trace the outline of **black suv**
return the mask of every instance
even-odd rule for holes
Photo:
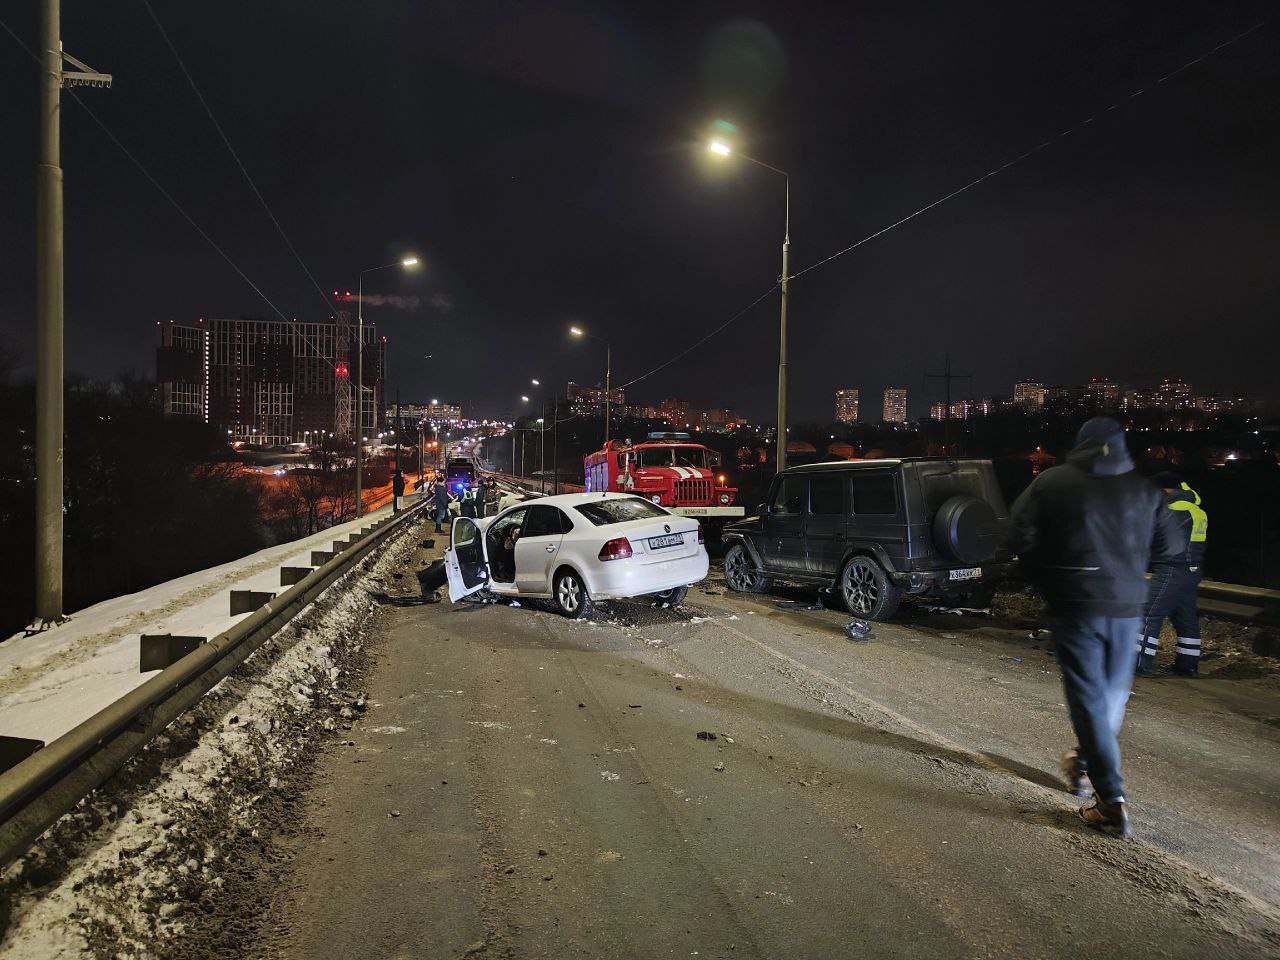
[[[757,515],[724,528],[725,580],[732,591],[766,592],[774,579],[834,587],[852,614],[869,620],[886,620],[895,613],[903,592],[935,597],[947,603],[985,606],[1013,559],[1001,542],[1007,510],[989,460],[911,459],[822,463],[788,469],[776,476]]]

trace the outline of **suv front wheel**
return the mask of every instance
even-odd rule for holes
[[[730,590],[737,592],[757,593],[766,592],[771,588],[770,580],[757,569],[747,548],[741,543],[734,543],[726,553],[724,563],[725,581]]]
[[[899,607],[901,592],[878,563],[874,559],[863,556],[855,556],[847,562],[840,576],[839,589],[847,609],[855,616],[874,621],[882,621],[891,618]]]

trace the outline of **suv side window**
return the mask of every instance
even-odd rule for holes
[[[799,516],[804,512],[807,496],[807,478],[800,476],[785,476],[776,484],[770,506],[771,514],[779,516]]]
[[[810,477],[810,513],[814,515],[833,516],[843,516],[846,512],[844,491],[846,487],[845,474],[836,474]]]
[[[853,498],[852,512],[859,515],[897,515],[897,501],[894,478],[891,474],[868,474],[864,475],[854,474],[851,482]]]

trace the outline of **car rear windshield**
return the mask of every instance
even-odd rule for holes
[[[576,505],[575,510],[587,518],[593,525],[602,526],[625,522],[633,520],[660,517],[668,515],[667,511],[647,500],[636,497],[612,498]]]

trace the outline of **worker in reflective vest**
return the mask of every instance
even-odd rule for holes
[[[1190,677],[1197,676],[1201,647],[1201,637],[1197,604],[1197,589],[1203,575],[1202,566],[1207,540],[1208,519],[1199,495],[1176,475],[1165,473],[1153,478],[1165,491],[1167,509],[1174,513],[1180,551],[1174,559],[1153,565],[1142,635],[1139,639],[1137,670],[1139,674],[1150,674],[1160,642],[1160,634],[1166,617],[1177,632],[1175,663],[1168,669],[1172,675]]]

